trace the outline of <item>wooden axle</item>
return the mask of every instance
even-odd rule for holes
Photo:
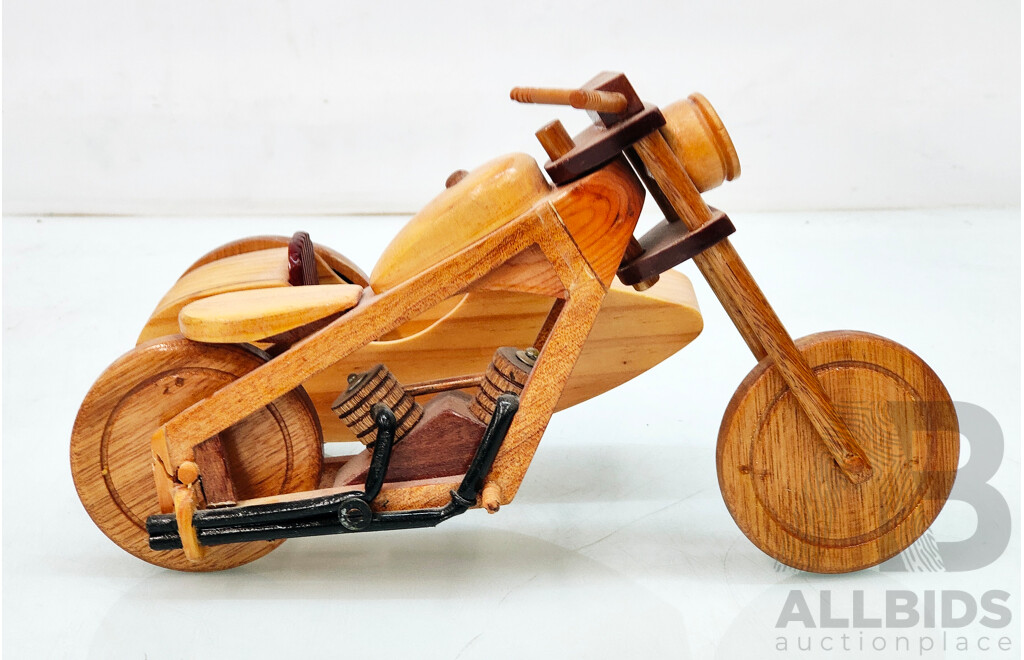
[[[405,393],[414,397],[461,389],[471,388],[479,386],[480,382],[485,376],[481,373],[468,375],[437,379],[409,384],[404,386]]]

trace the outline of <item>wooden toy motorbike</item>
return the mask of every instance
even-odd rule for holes
[[[536,134],[550,157],[545,176],[531,157],[516,153],[449,177],[446,189],[409,222],[386,249],[369,278],[340,255],[299,235],[247,239],[218,248],[195,263],[161,301],[134,348],[101,374],[81,405],[71,439],[71,466],[80,498],[95,523],[122,548],[145,560],[168,568],[203,571],[236,567],[268,553],[286,538],[432,526],[476,506],[493,512],[513,500],[553,412],[616,386],[684,347],[703,327],[688,280],[670,268],[692,258],[758,361],[727,407],[718,438],[717,467],[723,498],[740,528],[760,549],[788,565],[817,572],[851,571],[877,564],[907,548],[934,520],[951,490],[958,459],[958,425],[949,395],[933,371],[910,350],[876,335],[844,330],[791,339],[727,238],[735,230],[727,215],[704,204],[701,193],[739,175],[739,164],[731,140],[708,101],[696,94],[663,110],[641,101],[624,75],[604,72],[577,90],[516,88],[512,99],[588,109],[595,123],[573,139],[556,120]],[[638,240],[632,237],[646,189],[667,217]],[[357,438],[367,446],[358,454],[324,460],[322,442]]]

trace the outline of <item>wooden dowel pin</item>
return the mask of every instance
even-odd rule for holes
[[[481,373],[438,379],[409,384],[403,386],[406,394],[414,397],[459,389],[478,387],[481,381],[485,376]]]
[[[482,507],[490,514],[496,513],[500,509],[502,494],[501,485],[493,481],[488,481],[482,491],[480,502]]]
[[[537,131],[535,135],[549,157],[553,162],[573,149],[575,145],[573,140],[559,120],[555,120],[550,122]]]
[[[518,102],[539,104],[562,105],[567,105],[575,108],[608,113],[620,113],[625,111],[629,101],[623,93],[592,90],[551,88],[516,87],[511,90],[510,98]]]
[[[463,169],[458,169],[451,173],[445,182],[445,189],[450,188],[455,185],[464,178],[469,173]]]

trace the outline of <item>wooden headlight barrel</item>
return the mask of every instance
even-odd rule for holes
[[[715,110],[703,95],[695,93],[660,110],[667,121],[661,131],[672,150],[681,161],[687,173],[699,191],[704,192],[739,177],[740,163],[732,140]]]

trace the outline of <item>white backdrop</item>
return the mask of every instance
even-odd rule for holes
[[[543,156],[531,133],[555,115],[571,129],[583,128],[585,115],[565,109],[514,106],[506,96],[513,84],[574,85],[605,68],[626,71],[643,97],[663,105],[699,89],[717,106],[738,147],[745,176],[712,195],[711,202],[736,210],[1020,205],[1020,4],[1012,0],[859,0],[855,2],[731,1],[601,3],[413,3],[270,2],[185,0],[180,2],[9,0],[3,4],[4,213],[321,213],[414,211],[439,190],[449,172],[516,149]]]

